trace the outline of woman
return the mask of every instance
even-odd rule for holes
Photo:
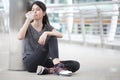
[[[20,30],[18,34],[18,39],[21,40],[23,39],[24,45],[23,61],[27,70],[27,71],[31,72],[35,72],[39,75],[43,74],[47,74],[54,73],[60,75],[65,75],[69,76],[72,75],[72,72],[76,72],[79,69],[80,65],[78,62],[70,60],[68,61],[61,61],[59,60],[58,49],[58,45],[57,38],[62,38],[62,34],[54,29],[49,23],[48,18],[46,12],[46,8],[45,4],[39,1],[36,1],[32,4],[31,11],[27,12],[26,15],[26,20],[23,26]]]

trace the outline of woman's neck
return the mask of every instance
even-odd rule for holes
[[[37,32],[41,31],[43,26],[42,21],[38,20],[34,20],[32,24],[33,28],[37,30],[35,31],[39,31]]]
[[[38,20],[34,20],[33,25],[35,28],[40,28],[41,27],[42,29],[42,24],[43,26],[42,21]]]

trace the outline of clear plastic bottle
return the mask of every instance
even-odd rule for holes
[[[29,12],[25,14],[26,19],[27,18],[29,18],[33,19],[34,13],[33,11],[29,11]]]

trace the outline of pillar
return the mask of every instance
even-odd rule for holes
[[[111,18],[111,21],[110,30],[108,34],[108,41],[113,41],[115,37],[117,26],[118,18],[119,12],[119,8],[117,4],[113,4],[113,14]],[[112,0],[115,1],[119,1],[117,0]]]
[[[10,4],[9,9],[9,36],[8,40],[10,44],[9,45],[9,70],[24,70],[24,67],[22,59],[22,53],[23,49],[21,48],[23,48],[22,45],[22,41],[18,40],[17,37],[18,32],[21,27],[22,27],[24,20],[25,16],[24,18],[26,7],[27,1],[31,1],[29,0],[9,0],[9,6]]]

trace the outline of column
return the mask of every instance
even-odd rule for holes
[[[73,12],[72,14],[73,8],[71,6],[68,10],[69,14],[68,12],[67,22],[67,26],[68,34],[68,39],[71,40],[71,36],[73,25]],[[72,0],[67,0],[67,4],[70,5],[72,5]]]
[[[23,49],[22,45],[22,41],[21,41],[17,39],[17,35],[19,30],[22,26],[24,21],[24,17],[25,19],[24,15],[26,11],[25,12],[26,8],[26,4],[28,0],[10,0],[9,3],[10,1],[9,12],[9,36],[8,41],[10,42],[9,49],[9,70],[24,70],[24,66],[22,60],[22,50],[23,52],[22,47]]]

